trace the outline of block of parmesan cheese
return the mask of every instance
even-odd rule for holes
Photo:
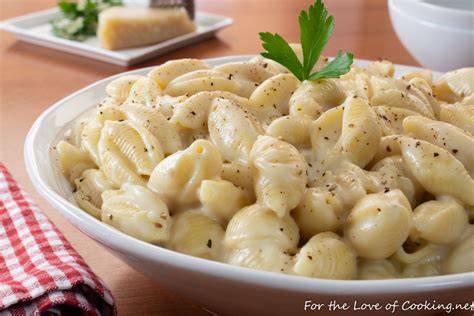
[[[107,49],[114,50],[153,44],[187,33],[194,31],[196,27],[184,8],[158,8],[136,7],[112,7],[101,12],[99,16],[99,24],[97,34],[102,46]]]

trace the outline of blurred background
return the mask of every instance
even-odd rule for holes
[[[261,51],[261,45],[258,36],[258,32],[263,31],[277,32],[285,38],[294,42],[299,42],[299,33],[297,21],[297,16],[301,9],[308,7],[313,1],[303,0],[196,0],[196,8],[203,11],[210,12],[232,17],[234,21],[233,25],[219,32],[217,37],[192,46],[186,47],[172,53],[174,59],[182,56],[202,58],[232,54],[254,54]],[[369,59],[386,58],[396,63],[416,65],[415,61],[403,47],[393,31],[389,17],[387,6],[387,1],[375,0],[326,0],[325,3],[329,11],[335,17],[335,30],[325,52],[326,55],[334,55],[339,48],[352,51],[357,58]],[[53,53],[48,50],[16,42],[12,36],[2,32],[1,37],[2,44],[1,51],[2,57],[8,57],[12,54],[19,54],[26,59],[31,54],[39,58],[54,58],[56,63],[67,62],[72,59],[76,61],[78,67],[90,62],[80,61],[78,57],[72,57],[62,53]],[[0,20],[53,7],[57,0],[1,0],[0,5]],[[162,56],[139,66],[152,65],[170,57]],[[107,72],[107,66],[94,65]]]

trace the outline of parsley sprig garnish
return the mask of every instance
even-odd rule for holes
[[[338,77],[348,72],[353,61],[353,54],[349,52],[342,53],[340,49],[336,57],[319,71],[311,73],[314,66],[317,62],[328,41],[332,34],[334,27],[334,20],[333,16],[328,16],[328,12],[321,0],[316,0],[314,4],[310,6],[308,12],[302,10],[298,18],[300,30],[300,38],[303,54],[303,63],[301,63],[297,56],[288,43],[278,34],[273,34],[269,32],[263,32],[259,33],[263,48],[267,51],[260,54],[266,58],[276,61],[285,67],[295,75],[300,81],[309,80],[316,80],[326,78],[333,78]]]
[[[77,41],[84,41],[90,36],[96,35],[98,23],[98,17],[100,12],[109,7],[122,5],[122,0],[86,0],[79,2],[67,0],[58,0],[58,6],[62,14],[62,16],[51,21],[53,34],[59,37]]]

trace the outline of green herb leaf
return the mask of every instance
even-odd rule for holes
[[[298,18],[300,30],[300,40],[303,53],[303,64],[299,61],[296,55],[287,42],[279,35],[266,32],[259,33],[262,41],[262,46],[266,51],[260,54],[264,57],[276,61],[285,67],[291,72],[300,80],[314,80],[338,77],[350,71],[350,66],[353,61],[353,53],[343,53],[339,50],[336,58],[319,71],[315,73],[310,73],[317,62],[328,41],[332,34],[334,27],[334,20],[332,16],[328,16],[328,12],[321,0],[317,0],[309,7],[308,12],[302,10]]]
[[[327,17],[328,13],[324,5],[321,0],[317,0],[314,4],[309,7],[308,13],[302,10],[299,17],[300,35],[300,40],[303,52],[304,60],[303,64],[305,77],[308,78],[312,69],[318,60],[330,37],[334,28],[334,20],[332,16]]]
[[[267,32],[263,32],[259,33],[262,43],[263,48],[268,51],[260,54],[264,57],[273,60],[279,63],[284,66],[294,74],[300,81],[305,79],[303,71],[303,67],[301,63],[293,50],[289,45],[280,35]]]
[[[353,61],[353,54],[345,52],[343,55],[340,49],[337,55],[330,63],[328,63],[325,67],[319,71],[310,75],[308,79],[313,81],[324,78],[336,78],[343,74],[344,74],[350,71],[350,66]]]
[[[68,0],[61,0],[57,3],[59,8],[63,14],[63,16],[52,21],[51,22],[53,32],[56,36],[78,41],[84,41],[88,36],[92,36],[96,34],[98,22],[98,16],[101,11],[112,6],[122,5],[122,0],[86,0],[79,3]]]

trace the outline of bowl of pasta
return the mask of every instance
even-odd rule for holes
[[[327,309],[333,302],[355,304],[363,314],[368,306],[409,303],[402,312],[423,313],[417,306],[423,302],[435,306],[471,302],[474,283],[474,228],[468,221],[473,219],[474,107],[472,67],[444,74],[382,61],[373,62],[357,60],[348,73],[336,78],[301,82],[279,64],[260,56],[234,56],[204,60],[186,59],[170,61],[156,67],[134,70],[99,81],[58,102],[41,115],[30,130],[25,143],[25,160],[30,178],[42,196],[76,227],[134,268],[170,289],[187,296],[206,308],[222,314],[287,315]],[[329,60],[324,58],[314,67],[321,67]]]

